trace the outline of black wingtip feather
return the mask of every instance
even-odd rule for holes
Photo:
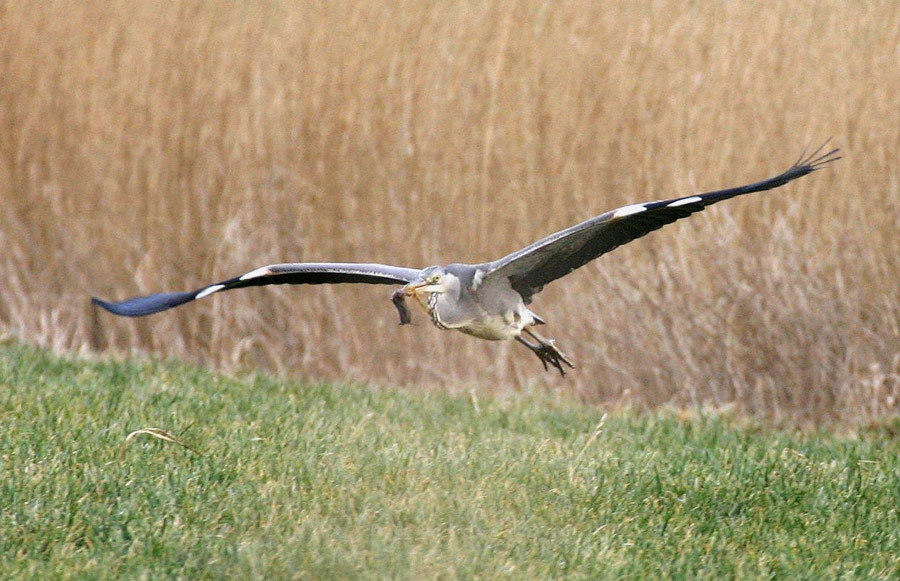
[[[809,148],[806,148],[796,162],[786,171],[780,175],[765,181],[736,189],[741,193],[745,193],[770,189],[783,185],[825,167],[831,163],[841,159],[839,148],[833,148],[825,153],[821,153],[832,139],[829,138],[811,153],[807,154]]]
[[[181,305],[194,299],[197,293],[195,290],[190,292],[160,293],[142,297],[138,297],[119,302],[107,302],[92,296],[92,303],[116,315],[131,317],[145,316],[159,312]]]
[[[841,150],[838,148],[833,148],[825,153],[821,153],[831,141],[831,136],[811,153],[808,156],[806,148],[798,160],[794,165],[792,169],[804,170],[805,174],[820,169],[828,164],[841,159],[841,156],[837,155]]]

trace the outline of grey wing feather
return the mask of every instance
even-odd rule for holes
[[[369,263],[287,263],[271,265],[259,268],[240,276],[191,291],[153,294],[134,298],[119,302],[107,302],[94,297],[92,302],[112,313],[123,316],[136,317],[155,313],[175,307],[220,291],[255,286],[278,284],[327,284],[350,283],[385,284],[405,284],[414,280],[420,271],[416,269]]]
[[[744,194],[772,189],[808,174],[839,158],[835,149],[820,155],[824,145],[808,156],[804,153],[792,167],[778,176],[759,182],[734,188],[672,199],[627,206],[603,214],[549,236],[509,255],[486,265],[489,276],[505,276],[527,302],[548,283],[565,275],[621,245],[641,237],[668,224],[697,212],[714,203]]]

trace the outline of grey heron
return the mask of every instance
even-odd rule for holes
[[[773,189],[806,175],[840,158],[836,148],[823,154],[824,144],[810,155],[802,154],[796,163],[780,175],[758,182],[734,188],[658,201],[628,205],[605,213],[555,233],[497,260],[476,264],[457,263],[420,269],[370,263],[289,263],[264,266],[239,276],[191,291],[154,294],[111,303],[93,297],[94,303],[114,314],[131,317],[150,315],[226,290],[273,284],[307,284],[362,283],[402,286],[391,295],[403,325],[411,321],[405,301],[410,298],[423,309],[434,325],[443,330],[457,330],[485,340],[517,340],[538,356],[546,371],[550,365],[565,376],[566,366],[574,368],[572,361],[549,340],[532,329],[545,322],[527,307],[544,286],[618,247],[723,200],[750,193]]]

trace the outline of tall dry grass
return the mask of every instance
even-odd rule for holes
[[[893,2],[742,3],[738,2],[507,2],[270,2],[1,2],[0,23],[0,333],[62,350],[151,352],[232,367],[259,367],[310,378],[371,381],[425,388],[514,390],[536,382],[605,403],[727,406],[784,421],[868,421],[900,410],[900,4]],[[130,321],[98,313],[89,305],[89,294],[113,298],[200,286],[270,262],[310,260],[380,261],[413,266],[494,259],[550,232],[622,204],[703,191],[758,180],[785,169],[805,146],[831,135],[846,157],[835,166],[775,192],[730,201],[606,256],[539,294],[532,307],[549,321],[548,332],[580,365],[566,380],[542,371],[536,358],[514,344],[493,344],[434,329],[420,317],[416,327],[400,328],[385,287],[300,287],[239,290],[151,318]]]

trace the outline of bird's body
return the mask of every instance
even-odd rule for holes
[[[571,361],[549,340],[538,335],[531,327],[544,322],[528,308],[533,296],[546,285],[623,244],[641,237],[667,224],[695,213],[714,203],[740,195],[773,189],[812,172],[838,159],[836,150],[820,155],[821,147],[809,156],[804,156],[785,172],[767,180],[735,188],[660,201],[629,205],[595,217],[549,236],[495,261],[478,264],[454,264],[417,269],[370,263],[292,263],[264,266],[237,277],[192,291],[155,294],[114,303],[93,299],[94,303],[115,314],[126,316],[143,316],[171,308],[225,290],[273,284],[365,283],[403,285],[392,297],[403,325],[410,321],[405,303],[407,298],[414,300],[439,329],[456,330],[486,340],[517,340],[535,353],[547,369],[549,364],[565,374],[564,366],[574,367]]]
[[[485,265],[453,264],[444,267],[435,266],[425,270],[434,273],[440,273],[450,280],[447,292],[420,292],[411,294],[438,328],[456,330],[486,340],[508,340],[519,336],[524,328],[536,324],[539,320],[525,305],[520,294],[513,289],[506,278],[487,277],[488,269]]]

